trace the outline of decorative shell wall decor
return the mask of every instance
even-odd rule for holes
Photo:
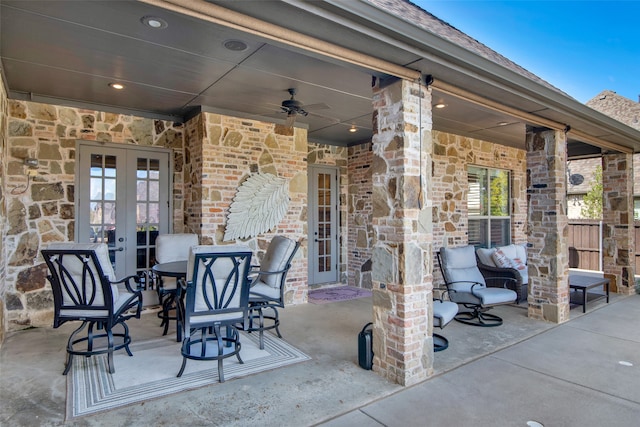
[[[252,237],[271,230],[283,219],[288,209],[289,203],[289,186],[287,180],[268,173],[252,175],[240,185],[229,209],[224,237],[224,241]]]

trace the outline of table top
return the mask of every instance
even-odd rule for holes
[[[160,263],[152,266],[152,270],[156,273],[161,276],[176,277],[180,278],[186,276],[188,262],[186,260],[182,261],[177,261],[164,263]]]
[[[587,275],[579,274],[569,274],[569,283],[570,287],[579,288],[589,288],[604,285],[609,283],[609,279],[602,277],[596,277]]]

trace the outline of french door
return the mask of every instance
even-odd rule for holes
[[[88,243],[104,242],[108,245],[110,258],[118,278],[141,273],[149,269],[155,261],[155,239],[158,233],[170,233],[171,185],[170,150],[155,148],[131,147],[118,144],[97,144],[92,141],[78,141],[76,145],[77,160],[76,167],[76,221],[75,236],[77,242]]]
[[[309,238],[309,284],[329,283],[338,281],[339,252],[338,245],[338,172],[336,168],[320,166],[309,166],[309,192],[308,196],[309,202]]]

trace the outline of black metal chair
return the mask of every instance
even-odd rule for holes
[[[139,318],[142,306],[142,294],[139,288],[134,290],[130,282],[138,283],[137,276],[130,276],[117,281],[109,257],[107,244],[96,244],[54,243],[41,251],[50,273],[47,277],[52,286],[54,301],[54,329],[69,321],[81,321],[82,323],[70,336],[67,345],[67,359],[63,375],[69,373],[74,355],[88,356],[107,353],[108,372],[114,373],[113,352],[123,348],[132,356],[129,346],[131,339],[126,321],[133,317]],[[123,328],[122,334],[112,332],[117,325]],[[77,337],[87,327],[86,336]],[[93,329],[104,330],[98,333]]]
[[[249,284],[248,277],[252,253],[247,247],[229,246],[196,246],[191,249],[187,271],[185,317],[184,322],[185,330],[181,350],[183,361],[177,377],[182,376],[188,359],[197,360],[217,360],[219,380],[224,383],[223,360],[235,355],[240,363],[244,363],[239,355],[241,348],[240,335],[236,325],[246,326],[248,317]]]
[[[249,332],[259,332],[259,343],[260,349],[264,349],[264,330],[275,329],[278,337],[282,338],[279,328],[280,321],[277,307],[284,308],[284,296],[286,277],[288,272],[291,267],[291,263],[301,243],[282,236],[275,236],[270,243],[260,266],[252,266],[252,278],[249,300],[250,311],[249,316],[249,325],[245,330]],[[265,309],[270,309],[273,313],[269,315],[263,314]],[[269,322],[265,326],[265,319]]]
[[[458,321],[469,325],[489,327],[501,325],[503,321],[499,316],[486,312],[491,308],[498,305],[514,303],[517,298],[516,292],[507,288],[506,283],[511,279],[503,277],[497,278],[485,278],[478,268],[474,246],[465,246],[456,248],[442,247],[437,255],[442,275],[449,293],[450,300],[468,309],[459,313],[454,317]],[[487,287],[487,281],[499,282],[503,284],[499,287],[497,283],[492,283],[495,287]]]
[[[157,291],[161,310],[156,314],[161,320],[161,326],[164,326],[163,335],[168,333],[170,321],[176,320],[176,341],[180,342],[182,339],[182,332],[183,328],[182,321],[181,305],[179,299],[181,296],[176,277],[158,277]],[[187,261],[189,256],[189,249],[193,246],[198,245],[198,238],[197,234],[181,233],[163,234],[158,235],[155,242],[156,246],[156,260],[158,264],[179,261]]]

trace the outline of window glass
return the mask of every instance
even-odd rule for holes
[[[491,169],[474,166],[468,166],[468,190],[467,194],[468,218],[468,243],[477,247],[489,247],[505,245],[510,243],[510,176],[509,171],[497,169]]]
[[[486,216],[488,213],[487,186],[487,170],[471,166],[468,170],[468,180],[469,184],[468,191],[468,208],[469,216]]]

